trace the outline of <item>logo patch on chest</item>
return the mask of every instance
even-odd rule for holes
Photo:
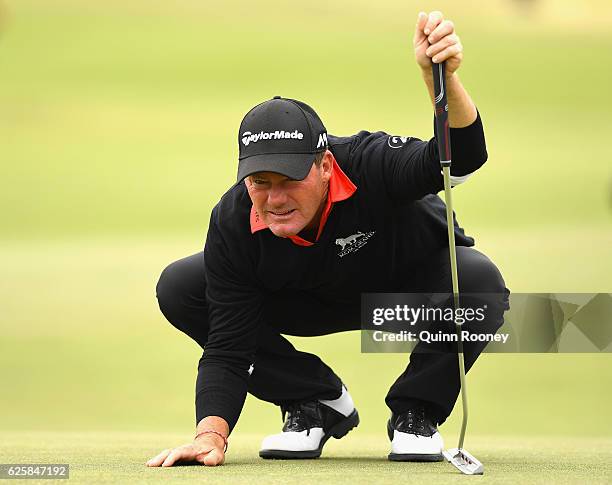
[[[339,257],[343,257],[349,254],[358,250],[365,245],[368,241],[375,233],[375,231],[368,232],[364,233],[359,231],[355,234],[353,234],[344,238],[339,238],[335,240],[335,244],[340,247]]]

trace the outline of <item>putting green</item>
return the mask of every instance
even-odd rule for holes
[[[193,386],[200,349],[168,324],[157,309],[154,287],[161,270],[167,263],[202,249],[211,208],[235,178],[236,129],[247,108],[276,94],[304,99],[317,109],[332,134],[349,134],[364,129],[424,137],[432,136],[432,109],[413,59],[410,43],[418,2],[345,0],[280,3],[269,0],[220,2],[141,0],[96,2],[20,0],[0,1],[0,120],[2,233],[0,243],[0,462],[70,462],[73,483],[149,483],[203,479],[235,483],[367,483],[468,480],[447,464],[388,464],[384,394],[406,364],[407,355],[361,355],[358,334],[293,340],[299,349],[319,354],[348,384],[362,417],[360,428],[339,442],[331,440],[321,461],[265,462],[256,457],[260,438],[280,427],[279,409],[250,397],[232,439],[227,467],[216,468],[146,469],[143,462],[163,448],[189,440],[193,425]],[[610,160],[609,125],[610,100],[600,88],[612,84],[612,66],[604,61],[612,47],[612,3],[607,0],[480,1],[475,9],[453,0],[441,0],[431,5],[454,19],[466,50],[461,77],[484,117],[489,162],[466,184],[456,188],[454,201],[460,222],[499,267],[512,292],[611,292]],[[612,386],[612,355],[484,355],[468,376],[471,415],[466,445],[486,466],[485,480],[512,483],[608,483],[612,481]],[[454,446],[461,414],[456,410],[441,430],[449,446]]]
[[[70,464],[70,483],[167,483],[192,482],[196,479],[216,483],[246,484],[251,483],[284,484],[289,482],[302,484],[341,483],[359,484],[364,483],[421,483],[435,480],[447,483],[466,483],[470,478],[462,476],[456,469],[447,463],[393,463],[386,460],[388,442],[384,436],[355,431],[340,441],[333,440],[329,442],[321,459],[300,461],[265,461],[256,456],[261,435],[241,434],[232,437],[226,465],[214,469],[197,466],[166,468],[146,468],[143,462],[166,446],[183,443],[188,437],[175,434],[129,433],[10,433],[1,435],[0,454],[3,462],[58,462]],[[468,436],[469,450],[485,464],[485,476],[476,480],[490,483],[610,483],[612,476],[612,438],[570,438],[482,436]]]

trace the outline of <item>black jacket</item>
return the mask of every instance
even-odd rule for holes
[[[351,137],[329,137],[329,147],[342,170],[358,188],[349,199],[334,204],[319,240],[311,247],[298,246],[288,239],[274,236],[268,229],[252,233],[249,220],[252,204],[244,184],[237,184],[224,194],[212,212],[204,253],[209,313],[209,337],[200,365],[196,391],[196,421],[211,415],[222,416],[233,430],[243,406],[247,390],[248,371],[257,347],[256,339],[266,295],[282,290],[299,290],[339,301],[359,303],[360,293],[394,291],[401,285],[402,274],[429,253],[448,245],[444,202],[435,194],[444,188],[435,137],[427,142],[412,138],[393,137],[383,132],[371,133],[363,131]],[[481,166],[487,158],[482,122],[479,117],[469,128],[451,129],[452,162],[451,175],[458,176],[469,174]],[[456,245],[471,246],[475,243],[455,222]]]

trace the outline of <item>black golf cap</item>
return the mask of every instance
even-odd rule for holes
[[[292,99],[275,97],[256,106],[249,111],[241,122],[239,133],[239,155],[238,182],[255,172],[275,172],[296,180],[302,180],[308,175],[317,153],[326,150],[328,146],[327,133],[322,121],[313,109],[305,103]]]

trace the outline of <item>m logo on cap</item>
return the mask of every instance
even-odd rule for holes
[[[316,149],[317,148],[327,146],[328,142],[326,133],[320,133],[318,141]]]

